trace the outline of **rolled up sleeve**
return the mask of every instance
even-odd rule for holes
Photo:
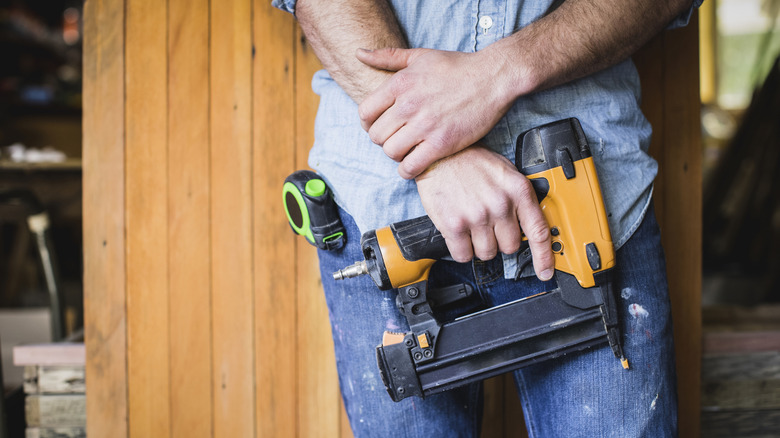
[[[272,0],[271,4],[274,7],[294,15],[295,14],[296,0]]]
[[[698,8],[703,2],[703,0],[693,0],[691,6],[681,14],[671,21],[667,27],[667,30],[674,29],[686,26],[689,22],[694,10]]]

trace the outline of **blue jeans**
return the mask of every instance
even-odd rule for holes
[[[671,318],[663,254],[658,226],[651,208],[632,238],[617,252],[617,265],[613,279],[618,301],[625,353],[632,367],[625,371],[606,345],[527,367],[513,373],[530,437],[671,437],[677,435],[677,398]],[[395,404],[386,392],[377,368],[375,350],[384,331],[407,331],[408,325],[395,306],[395,291],[380,291],[367,276],[339,281],[332,280],[332,272],[362,259],[359,231],[349,215],[342,211],[342,218],[347,229],[348,243],[342,250],[335,252],[319,251],[321,273],[330,317],[341,390],[353,433],[357,437],[478,437],[481,429],[482,384],[473,384],[421,399],[412,396]],[[533,277],[509,280],[503,278],[503,268],[500,257],[491,261],[467,263],[436,262],[431,273],[430,287],[469,282],[489,306],[545,291],[552,288]],[[453,316],[441,314],[440,322]]]

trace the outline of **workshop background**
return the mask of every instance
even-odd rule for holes
[[[0,436],[130,437],[351,436],[338,391],[328,322],[313,249],[289,231],[279,195],[283,179],[291,172],[305,167],[318,99],[310,90],[311,74],[321,67],[293,19],[262,1],[0,0],[0,339],[4,396],[0,398]],[[652,152],[661,165],[655,200],[667,255],[677,346],[682,437],[780,437],[780,180],[780,47],[779,0],[706,0],[690,26],[657,36],[635,58],[643,80],[643,107],[654,128]],[[525,437],[517,398],[508,377],[488,380],[483,437]],[[50,374],[83,383],[49,393],[42,386]]]

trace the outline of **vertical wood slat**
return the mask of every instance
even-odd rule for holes
[[[504,422],[505,418],[503,410],[504,406],[503,400],[509,389],[504,376],[499,376],[484,381],[483,385],[484,405],[483,409],[482,426],[480,436],[482,438],[500,438],[505,436],[505,426]]]
[[[210,79],[211,125],[210,129],[211,202],[212,349],[213,353],[214,435],[218,437],[255,436],[254,335],[252,195],[252,53],[251,1],[247,0],[211,1]]]
[[[698,83],[698,32],[695,17],[689,26],[662,34],[654,39],[634,57],[642,78],[643,109],[654,130],[650,152],[659,161],[659,174],[655,181],[654,202],[666,255],[668,280],[672,310],[677,367],[679,406],[679,436],[696,437],[700,435],[701,305],[701,164]]]
[[[167,147],[167,4],[152,0],[127,2],[126,33],[125,98],[126,226],[128,345],[128,394],[129,432],[132,437],[166,436],[170,431],[169,400],[169,335],[168,306]]]
[[[664,168],[662,176],[665,182],[663,222],[664,226],[663,243],[669,249],[666,253],[676,348],[679,403],[679,436],[700,437],[700,421],[702,334],[701,296],[702,254],[702,166],[699,79],[698,26],[695,14],[689,26],[666,34],[664,81],[666,101],[664,117]]]
[[[207,437],[213,434],[212,411],[211,326],[210,217],[209,122],[209,19],[208,0],[169,0],[168,35],[168,110],[169,130],[168,141],[169,269],[170,318],[171,436],[185,438]]]
[[[84,4],[83,156],[83,195],[84,305],[86,317],[85,340],[87,350],[86,373],[90,395],[87,400],[87,427],[90,437],[109,436],[125,438],[128,434],[127,336],[124,214],[125,210],[124,115],[124,27],[125,11],[123,1],[91,0]]]
[[[281,197],[281,186],[285,177],[295,170],[294,52],[293,43],[295,25],[292,17],[274,8],[266,1],[255,1],[253,27],[253,104],[253,182],[255,270],[255,368],[257,387],[256,429],[258,437],[297,436],[298,410],[297,370],[298,366],[297,325],[297,282],[295,266],[295,238],[286,223]]]
[[[315,249],[301,239],[297,239],[298,301],[298,349],[300,357],[314,358],[314,360],[299,361],[298,371],[299,437],[339,436],[341,432],[341,401],[329,320],[320,277]],[[307,168],[307,157],[314,140],[313,127],[319,98],[311,91],[311,79],[313,74],[322,67],[312,50],[308,46],[300,28],[296,27],[295,42],[296,51],[295,64],[296,83],[295,108],[296,126],[296,169]],[[344,429],[349,429],[348,424],[343,424]]]

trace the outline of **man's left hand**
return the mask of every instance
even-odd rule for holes
[[[371,51],[358,50],[356,57],[365,64],[378,69],[397,72],[360,103],[359,110],[362,125],[373,142],[383,147],[384,152],[392,159],[399,162],[398,172],[404,178],[414,178],[439,159],[449,156],[475,143],[490,131],[510,107],[514,97],[503,83],[500,72],[507,72],[484,52],[466,53],[424,49],[400,49],[391,48]]]

